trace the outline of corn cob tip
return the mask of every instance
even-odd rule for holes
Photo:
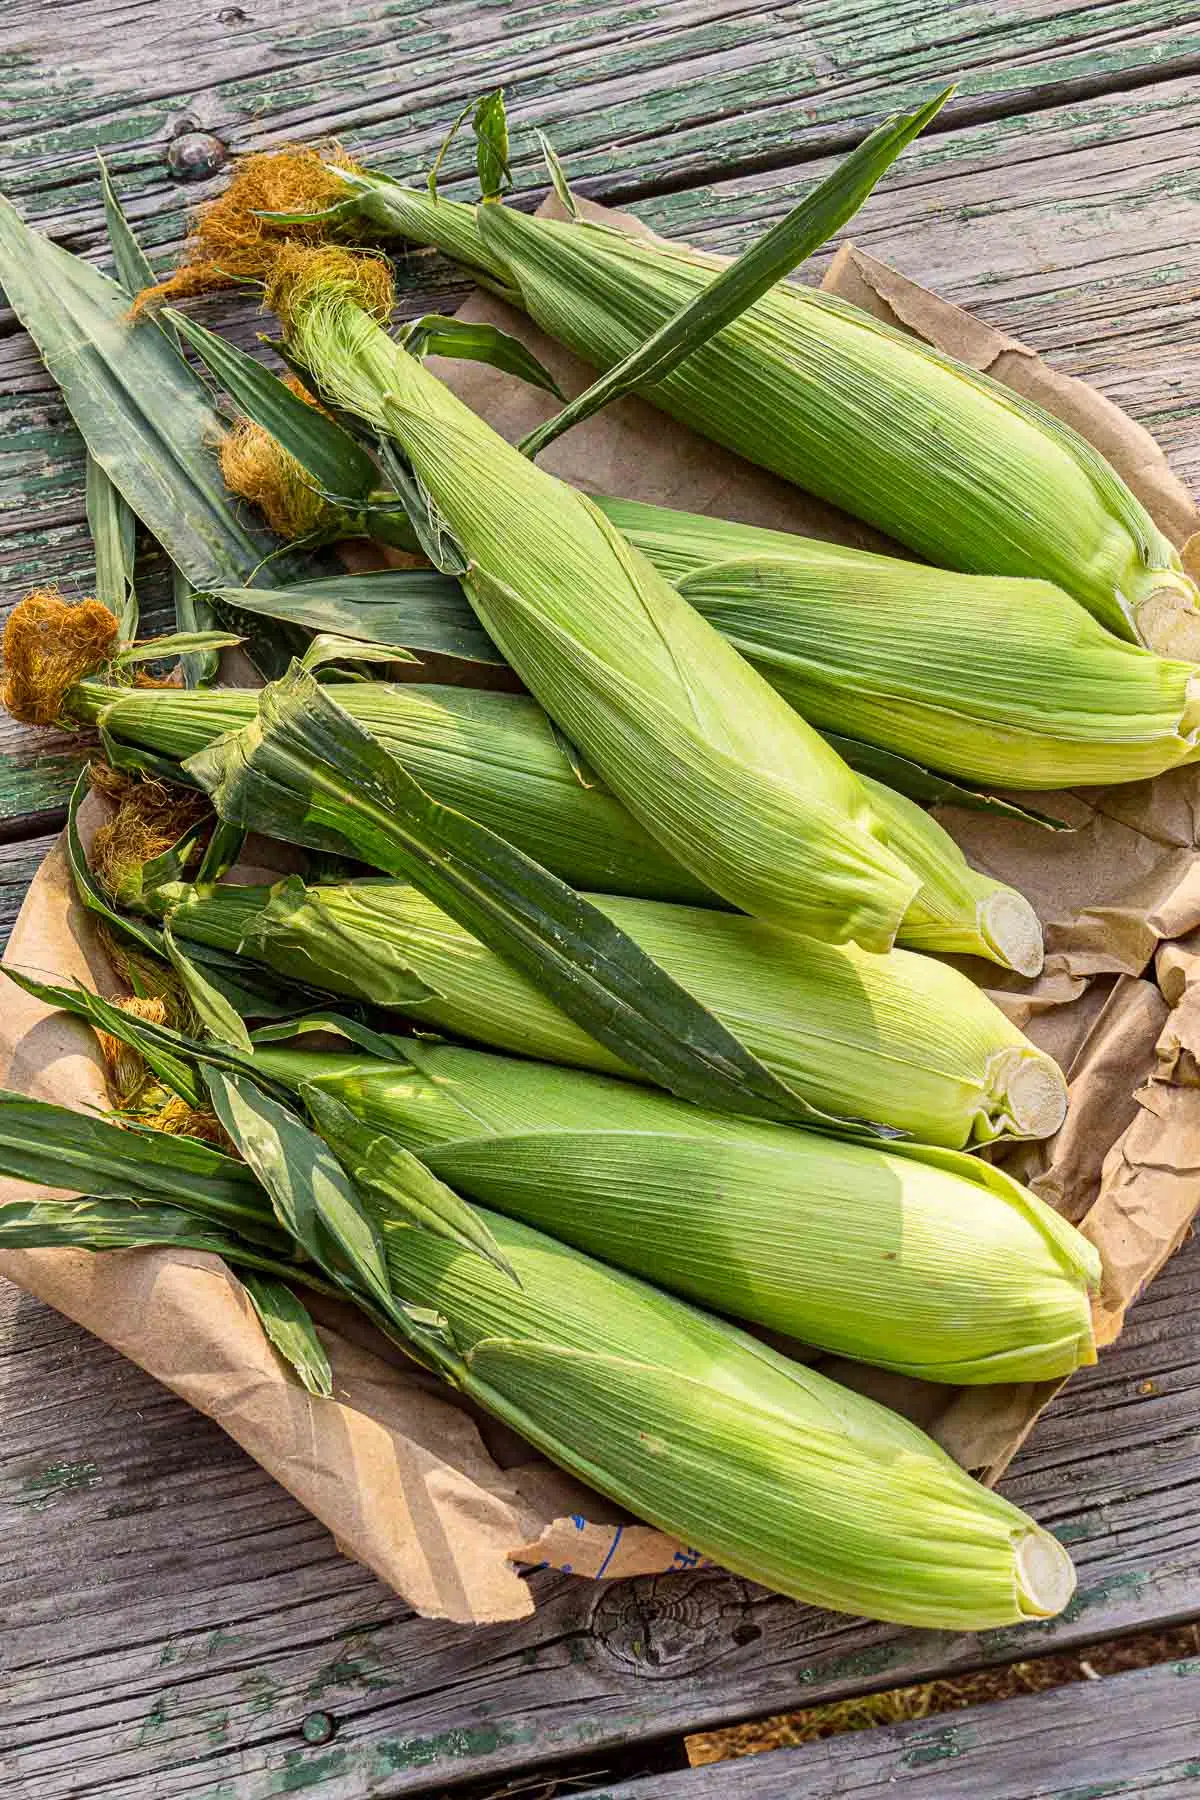
[[[328,236],[329,220],[277,224],[260,214],[321,212],[346,197],[346,189],[334,171],[339,168],[353,170],[358,166],[335,147],[323,153],[312,147],[296,146],[273,152],[256,153],[238,161],[228,189],[193,215],[181,265],[163,281],[140,292],[132,307],[133,316],[161,302],[267,279],[282,241],[319,242]]]
[[[117,646],[118,620],[106,606],[92,598],[71,604],[54,588],[33,589],[14,609],[6,625],[3,644],[3,684],[0,699],[12,717],[26,724],[48,726],[72,723],[64,717],[67,694],[78,681],[106,666]]]
[[[1050,1617],[1060,1613],[1072,1596],[1076,1585],[1076,1573],[1068,1553],[1051,1534],[1039,1529],[1027,1531],[1016,1547],[1016,1572],[1019,1602],[1027,1616]]]
[[[1057,1064],[1043,1052],[1016,1048],[1003,1051],[991,1061],[989,1075],[997,1092],[1003,1096],[1004,1110],[1011,1124],[1012,1134],[1022,1138],[1045,1139],[1057,1132],[1065,1119],[1068,1102],[1066,1079]]]
[[[342,511],[320,496],[305,469],[266,429],[247,418],[241,418],[222,439],[217,453],[222,476],[229,490],[254,505],[275,533],[289,542],[323,531],[349,530],[350,522]],[[320,406],[296,375],[284,376],[285,385],[312,406]]]
[[[1028,901],[1014,889],[1004,888],[993,892],[981,900],[978,911],[978,927],[981,938],[990,948],[996,960],[1025,977],[1036,977],[1043,968],[1044,950],[1041,927],[1036,913]]]

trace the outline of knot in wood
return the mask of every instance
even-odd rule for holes
[[[205,180],[219,172],[228,160],[229,153],[224,143],[211,133],[199,131],[186,131],[172,139],[167,149],[166,160],[171,173],[176,180],[189,182]]]
[[[645,1679],[670,1679],[692,1675],[715,1664],[761,1634],[750,1622],[751,1585],[725,1574],[703,1571],[692,1574],[652,1576],[615,1582],[603,1588],[593,1608],[589,1625],[594,1641],[610,1662]]]

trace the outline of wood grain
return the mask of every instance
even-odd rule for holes
[[[587,1755],[602,1769],[606,1752],[680,1732],[1195,1617],[1200,1593],[1200,1322],[1195,1305],[1200,1246],[1190,1243],[1135,1306],[1126,1335],[1048,1411],[1004,1487],[1069,1543],[1080,1570],[1080,1591],[1061,1620],[973,1637],[868,1626],[791,1604],[725,1575],[693,1575],[604,1586],[540,1574],[538,1614],[523,1624],[472,1631],[415,1619],[220,1433],[102,1345],[11,1288],[0,1293],[0,1403],[7,1425],[1,1487],[0,1590],[21,1600],[7,1609],[0,1725],[5,1795],[37,1800],[256,1800],[295,1791],[330,1800],[426,1792]],[[336,1722],[332,1742],[306,1745],[302,1723],[315,1710]]]
[[[102,148],[154,243],[178,233],[183,202],[206,193],[205,183],[178,179],[208,167],[173,150],[183,136],[203,134],[216,141],[215,156],[332,134],[401,174],[422,172],[463,104],[503,82],[515,125],[547,129],[577,177],[625,195],[696,183],[718,170],[822,151],[860,136],[886,106],[912,105],[950,78],[961,84],[944,127],[1141,83],[1163,69],[1190,72],[1200,59],[1200,22],[1188,0],[1008,0],[1002,9],[981,0],[942,6],[934,20],[923,0],[797,0],[764,8],[750,0],[671,0],[641,9],[611,0],[533,0],[507,7],[453,0],[418,18],[401,0],[293,5],[281,0],[198,10],[179,0],[108,0],[53,10],[22,0],[8,14],[20,51],[6,75],[5,186],[64,231],[73,248],[98,242],[100,215],[92,185],[93,151]],[[522,190],[545,184],[532,132],[526,129],[515,144],[515,174]],[[450,174],[471,164],[465,141],[447,163]]]
[[[1189,1800],[1200,1781],[1200,1661],[1190,1659],[888,1728],[856,1732],[813,1744],[593,1790],[589,1800],[828,1800],[902,1800],[911,1793],[915,1800],[1081,1800],[1123,1795],[1137,1800]]]

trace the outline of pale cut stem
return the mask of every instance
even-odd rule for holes
[[[1022,1137],[1042,1139],[1053,1135],[1061,1126],[1066,1115],[1068,1099],[1066,1081],[1060,1069],[1048,1056],[1016,1050],[1002,1053],[1010,1065],[1001,1078],[1001,1088],[1013,1128]]]
[[[992,950],[997,960],[1026,977],[1038,976],[1043,966],[1044,952],[1041,927],[1035,911],[1028,901],[1013,889],[1000,889],[981,900],[977,914],[980,936]]]
[[[1064,1608],[1075,1589],[1076,1574],[1067,1551],[1047,1532],[1030,1530],[1016,1546],[1016,1571],[1019,1600],[1023,1610],[1031,1616],[1048,1617],[1058,1614]]]

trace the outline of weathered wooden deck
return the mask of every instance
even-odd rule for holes
[[[534,1620],[475,1632],[414,1619],[221,1433],[80,1330],[12,1288],[1,1290],[0,1773],[14,1800],[258,1800],[293,1792],[331,1800],[472,1788],[485,1794],[536,1772],[580,1771],[595,1800],[692,1800],[919,1792],[921,1798],[1200,1794],[1200,1673],[1183,1663],[938,1720],[685,1773],[682,1731],[1200,1615],[1200,1246],[1188,1245],[1135,1307],[1126,1336],[1047,1413],[1004,1487],[1069,1542],[1081,1568],[1078,1598],[1055,1623],[968,1639],[863,1626],[786,1603],[723,1575],[681,1577],[604,1587],[544,1574]],[[72,249],[103,254],[93,147],[101,147],[148,246],[177,242],[184,206],[216,189],[228,154],[331,132],[394,173],[417,171],[464,100],[503,80],[515,122],[546,127],[582,190],[633,205],[653,226],[726,248],[772,218],[879,115],[958,74],[960,93],[856,222],[856,239],[1093,382],[1156,432],[1182,476],[1200,482],[1200,17],[1192,0],[1005,0],[809,0],[796,5],[692,0],[642,5],[445,0],[438,10],[376,0],[256,0],[198,9],[179,0],[17,0],[0,25],[0,187]],[[0,581],[9,604],[36,578],[85,594],[91,581],[80,446],[24,335],[0,312]],[[0,928],[60,821],[79,747],[4,726],[0,795]],[[456,291],[453,273],[420,259],[410,278],[413,309]],[[518,134],[517,184],[532,197],[542,180],[530,134]]]

